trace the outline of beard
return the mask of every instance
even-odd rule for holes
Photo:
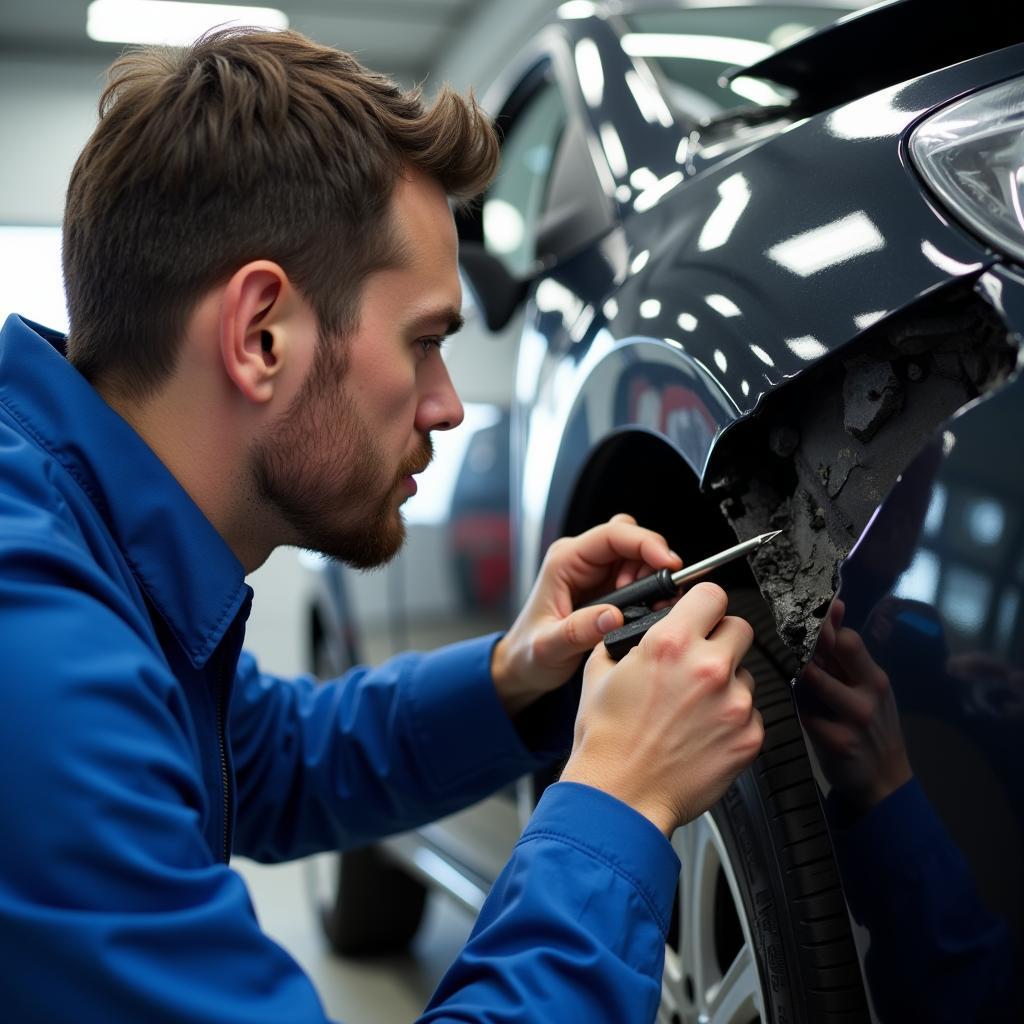
[[[404,478],[423,471],[432,459],[433,449],[429,436],[396,467],[389,471],[387,455],[358,415],[340,383],[344,378],[345,363],[338,341],[320,338],[310,375],[280,423],[251,449],[252,469],[257,498],[277,511],[295,533],[293,543],[362,570],[377,567],[393,559],[405,541],[405,526],[400,506]]]

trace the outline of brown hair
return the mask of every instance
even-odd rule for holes
[[[386,76],[367,70],[350,55],[317,44],[297,33],[225,29],[207,35],[185,50],[146,49],[126,54],[112,65],[100,103],[100,121],[74,167],[67,195],[63,239],[64,276],[70,317],[69,358],[87,378],[108,380],[113,388],[136,399],[152,394],[173,370],[187,318],[201,296],[250,260],[267,258],[280,264],[317,313],[322,336],[339,336],[356,326],[362,284],[369,273],[399,260],[399,247],[389,224],[389,201],[402,166],[408,163],[434,177],[454,199],[467,200],[483,191],[496,169],[498,143],[488,120],[471,96],[467,100],[445,87],[427,110],[418,90],[404,91]]]

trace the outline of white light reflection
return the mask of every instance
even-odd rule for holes
[[[698,327],[698,319],[693,315],[687,312],[682,312],[677,318],[677,323],[685,332],[692,332]]]
[[[566,20],[586,18],[594,15],[597,10],[597,4],[588,0],[569,0],[557,8],[557,13],[558,17]]]
[[[737,305],[727,297],[721,294],[714,293],[709,295],[705,296],[704,300],[707,305],[724,317],[729,318],[741,315],[741,311]]]
[[[750,393],[750,386],[747,380],[741,380],[741,391],[744,396],[748,397]]]
[[[878,138],[898,135],[923,111],[909,111],[897,109],[890,105],[881,103],[877,99],[864,101],[839,108],[828,116],[825,122],[826,130],[838,138],[852,140]]]
[[[784,344],[799,358],[807,361],[819,358],[827,354],[827,348],[813,336],[809,335],[786,340]]]
[[[975,272],[981,269],[983,263],[965,263],[958,261],[942,252],[930,241],[926,239],[921,242],[921,250],[926,259],[939,269],[954,276],[958,276]]]
[[[545,278],[539,285],[536,292],[535,301],[538,309],[542,312],[559,312],[566,324],[573,324],[580,315],[583,309],[583,303],[575,294],[552,278]]]
[[[723,245],[730,237],[740,217],[749,203],[751,196],[749,184],[743,173],[735,173],[720,183],[717,190],[720,198],[718,203],[705,222],[698,239],[698,250],[709,251]]]
[[[689,137],[685,136],[679,142],[675,155],[675,161],[680,164],[685,164],[688,156],[690,142]]]
[[[483,206],[483,228],[485,236],[492,250],[502,254],[514,253],[520,246],[523,240],[525,227],[522,215],[511,203],[501,199],[490,199]]]
[[[911,564],[899,578],[894,589],[894,595],[901,598],[929,603],[933,602],[937,590],[939,574],[939,562],[934,554],[926,550],[919,550]]]
[[[639,309],[640,316],[645,319],[653,319],[660,315],[661,309],[661,302],[656,299],[648,299],[641,302]]]
[[[642,191],[657,184],[659,179],[650,168],[645,166],[636,169],[630,175],[629,181],[633,188],[638,191]]]
[[[617,178],[624,178],[628,171],[628,164],[621,140],[614,126],[608,122],[603,122],[599,128],[601,143],[612,174]]]
[[[677,340],[670,337],[665,337],[664,340],[666,343],[680,350],[681,351],[685,351],[685,348],[683,344]]]
[[[860,314],[854,317],[854,323],[858,330],[865,330],[884,317],[888,311],[885,310],[879,310],[875,311],[871,311]]]
[[[622,46],[626,53],[635,57],[674,58],[709,61],[729,65],[749,66],[771,55],[774,51],[771,45],[756,41],[723,36],[673,33],[628,33],[621,38]]]
[[[581,90],[585,100],[589,106],[595,108],[600,106],[603,98],[604,76],[600,53],[597,46],[591,38],[582,38],[575,47],[575,61]]]
[[[634,210],[639,213],[644,212],[652,208],[669,192],[684,179],[681,171],[676,171],[667,175],[638,195],[633,205]]]
[[[624,78],[641,114],[645,120],[652,124],[659,123],[664,127],[671,127],[674,122],[671,114],[663,99],[654,86],[643,79],[636,71],[630,70],[625,73]]]
[[[725,355],[721,350],[716,349],[713,354],[714,360],[721,372],[725,373],[728,369],[728,363]]]
[[[631,263],[629,269],[631,274],[637,274],[646,266],[650,256],[650,251],[645,249],[638,253]]]
[[[613,320],[618,314],[619,308],[617,300],[615,298],[611,298],[606,301],[603,307],[602,311],[607,320]]]
[[[729,87],[732,92],[756,104],[769,107],[774,106],[787,105],[790,101],[790,96],[762,80],[746,76],[739,76],[729,82]]]
[[[751,352],[762,362],[767,366],[772,367],[775,365],[773,360],[769,354],[762,348],[754,343],[749,346]]]
[[[617,187],[615,194],[617,200],[621,203],[628,203],[632,197],[632,190],[628,184],[622,184]]]
[[[883,249],[886,243],[884,238],[866,213],[858,211],[843,218],[801,233],[771,247],[766,254],[772,260],[798,276],[807,277],[826,269],[837,266],[856,257]]]
[[[972,499],[966,512],[968,530],[973,541],[982,546],[993,546],[1002,539],[1006,523],[1006,515],[1003,506],[994,499]]]

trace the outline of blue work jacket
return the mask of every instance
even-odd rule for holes
[[[424,654],[406,654],[324,685],[269,676],[241,648],[251,594],[235,556],[162,462],[65,359],[61,335],[11,316],[0,332],[0,939],[0,1014],[5,1022],[303,1024],[325,1020],[316,992],[295,961],[261,932],[242,879],[226,864],[231,851],[269,862],[371,840],[455,811],[562,753],[568,727],[526,741],[500,707],[488,669],[493,636]],[[654,1020],[678,861],[662,835],[632,809],[589,787],[562,782],[548,789],[488,900],[466,947],[443,981],[423,1021],[625,1022]]]

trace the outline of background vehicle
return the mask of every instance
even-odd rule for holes
[[[522,600],[549,542],[625,510],[664,534],[688,562],[752,534],[782,527],[786,537],[720,577],[758,632],[751,666],[769,733],[762,756],[710,813],[675,835],[683,864],[678,915],[668,940],[661,1018],[665,1021],[1019,1020],[1024,821],[1021,793],[1024,543],[1018,446],[1021,399],[1017,371],[1024,319],[1021,125],[1024,121],[1024,38],[1018,14],[981,2],[968,23],[955,5],[907,1],[876,7],[809,36],[843,10],[770,4],[629,9],[575,3],[512,65],[489,99],[503,131],[503,171],[478,211],[461,218],[462,264],[489,327],[518,335],[511,402],[513,599]],[[932,823],[928,850],[896,844],[900,857],[850,855],[865,821],[885,847],[878,816],[840,814],[834,760],[800,721],[790,682],[809,658],[839,583],[848,618],[887,677],[899,730]],[[374,854],[476,906],[546,778],[523,780],[515,794],[386,844]],[[950,907],[932,895],[947,888],[963,897],[940,928],[927,915]],[[917,887],[915,898],[879,910],[871,894],[903,895]],[[896,870],[918,856],[935,870],[919,875]]]

